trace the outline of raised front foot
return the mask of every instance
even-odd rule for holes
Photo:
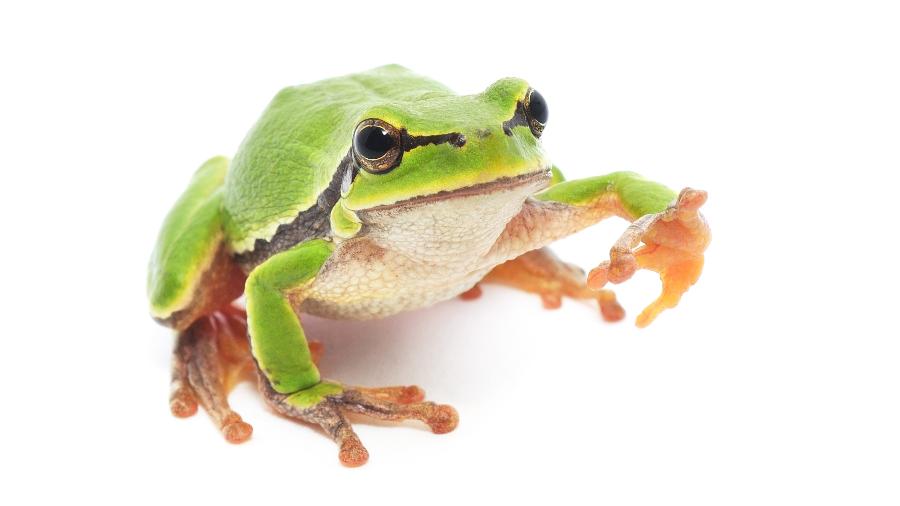
[[[684,292],[697,281],[702,271],[705,250],[711,239],[709,227],[698,209],[705,203],[707,196],[705,191],[686,188],[680,194],[675,203],[663,212],[643,216],[632,223],[610,251],[610,258],[591,271],[588,277],[588,286],[594,289],[601,289],[607,282],[620,283],[630,278],[637,269],[644,268],[659,273],[662,283],[662,294],[637,317],[636,324],[640,327],[648,326],[663,310],[676,306]],[[640,242],[644,243],[641,247],[637,247]]]
[[[424,392],[417,386],[373,388],[350,387],[327,381],[323,381],[313,387],[291,394],[281,394],[272,389],[267,379],[260,374],[259,379],[260,389],[269,405],[277,412],[288,417],[321,426],[339,445],[339,460],[346,466],[355,467],[364,464],[368,459],[368,452],[362,444],[345,415],[348,411],[379,419],[394,420],[417,419],[428,425],[435,434],[451,432],[458,425],[458,415],[455,409],[448,405],[439,405],[432,402],[424,402]]]
[[[561,307],[563,297],[596,301],[603,317],[607,321],[618,321],[624,317],[624,311],[611,290],[591,290],[586,283],[585,272],[577,266],[561,261],[548,247],[529,252],[495,267],[484,278],[484,282],[501,284],[539,295],[545,309],[556,309]],[[480,294],[480,289],[477,285],[459,296],[465,300],[476,299]]]

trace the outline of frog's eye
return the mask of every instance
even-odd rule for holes
[[[353,140],[353,149],[355,157],[360,167],[370,173],[377,174],[385,173],[399,165],[403,152],[401,132],[395,127],[381,120],[372,118],[362,121],[356,128]]]
[[[525,98],[524,107],[527,120],[530,128],[535,137],[540,137],[547,122],[549,116],[549,112],[547,104],[544,98],[540,93],[533,89],[529,89],[528,93]]]

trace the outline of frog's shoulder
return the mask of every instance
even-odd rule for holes
[[[352,158],[348,153],[340,163],[338,170],[334,171],[332,179],[326,188],[318,194],[312,206],[297,212],[291,220],[277,225],[274,232],[270,235],[253,238],[253,245],[245,251],[237,251],[232,240],[231,249],[237,262],[247,271],[251,270],[275,254],[287,250],[300,243],[310,239],[325,238],[331,235],[331,226],[330,217],[332,209],[340,197],[340,189],[343,176],[353,162]]]
[[[362,72],[282,89],[270,102],[260,118],[244,139],[227,174],[223,199],[226,212],[226,232],[232,250],[238,254],[251,254],[258,246],[283,239],[276,236],[281,228],[293,224],[296,232],[283,237],[285,241],[307,238],[321,235],[322,226],[327,227],[327,216],[335,200],[334,195],[339,189],[341,171],[349,151],[354,127],[369,108],[386,103],[403,104],[424,96],[451,92],[441,84],[398,65],[388,65]],[[306,234],[295,233],[306,229]]]

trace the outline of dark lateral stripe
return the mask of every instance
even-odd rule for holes
[[[454,132],[443,134],[418,136],[410,135],[405,129],[401,131],[402,143],[404,151],[410,151],[415,148],[431,144],[437,145],[439,144],[448,143],[457,147],[461,147],[465,145],[466,141],[466,136],[458,132]]]
[[[259,265],[272,256],[288,249],[304,241],[317,238],[326,238],[330,233],[330,216],[331,210],[340,198],[340,191],[343,175],[346,170],[352,170],[353,158],[349,152],[341,161],[328,186],[318,197],[315,205],[308,209],[299,213],[295,219],[288,223],[279,225],[273,237],[269,240],[257,239],[252,250],[236,255],[236,260],[245,270],[249,270]]]
[[[524,126],[529,127],[529,123],[525,111],[523,103],[520,100],[517,104],[514,114],[509,120],[503,122],[502,126],[505,134],[511,137],[512,133],[512,128],[519,126]]]
[[[269,240],[257,239],[254,243],[252,250],[236,255],[236,261],[247,271],[259,265],[272,256],[307,240],[327,237],[331,234],[330,223],[331,210],[340,198],[341,185],[344,174],[348,170],[357,171],[351,149],[341,161],[328,186],[318,197],[315,205],[308,209],[299,213],[295,219],[290,222],[278,226],[274,235]],[[404,151],[409,151],[421,146],[447,143],[459,147],[465,146],[466,141],[465,135],[455,132],[444,134],[419,136],[409,135],[405,129],[401,133]]]

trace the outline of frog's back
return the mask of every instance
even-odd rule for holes
[[[226,177],[224,201],[227,236],[233,251],[248,258],[253,265],[265,255],[255,251],[273,241],[295,241],[322,234],[327,225],[327,213],[338,197],[340,181],[338,169],[349,151],[353,129],[367,110],[386,103],[406,103],[428,96],[451,95],[451,91],[442,85],[395,64],[364,72],[283,89],[275,97],[244,140],[235,157]],[[296,230],[278,237],[277,233],[293,224]]]

